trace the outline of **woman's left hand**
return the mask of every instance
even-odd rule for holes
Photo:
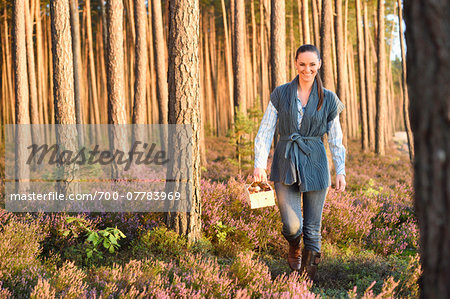
[[[337,192],[341,192],[344,191],[346,186],[345,175],[341,174],[337,174],[339,175],[336,175],[336,190]]]

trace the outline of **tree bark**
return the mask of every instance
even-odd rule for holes
[[[201,235],[201,216],[200,181],[200,114],[199,107],[200,103],[199,74],[199,4],[197,0],[176,0],[170,2],[169,9],[170,14],[169,23],[169,66],[168,70],[169,94],[169,124],[192,124],[192,137],[189,142],[192,149],[191,171],[189,176],[191,185],[191,205],[187,213],[171,212],[166,213],[166,224],[178,233],[186,236],[189,242],[198,240]],[[172,136],[173,146],[177,147],[179,138]],[[185,150],[180,144],[178,149],[182,154]],[[180,182],[176,182],[175,189],[181,188]],[[182,166],[176,164],[174,169]]]
[[[148,58],[147,54],[146,33],[146,12],[144,0],[134,0],[135,24],[136,39],[135,42],[135,52],[136,56],[135,63],[135,82],[134,91],[133,124],[144,124],[146,117],[146,74]]]
[[[235,20],[234,33],[234,57],[233,62],[234,78],[234,106],[240,113],[246,114],[246,74],[245,43],[245,11],[244,0],[235,0],[235,15],[234,22]]]
[[[308,0],[301,0],[301,11],[302,25],[303,43],[306,44],[310,44],[311,42],[310,36],[309,31],[310,33],[309,19],[309,15]]]
[[[313,23],[313,27],[315,46],[319,49],[321,48],[320,41],[320,34],[319,13],[319,9],[318,9],[316,0],[312,0],[312,13]]]
[[[124,75],[123,18],[123,5],[122,0],[109,0],[107,3],[108,40],[107,49],[107,78],[108,100],[108,123],[114,125],[119,125],[110,127],[110,148],[112,152],[118,149],[127,152],[126,148],[125,136],[120,125],[127,123],[126,119],[125,102],[125,93],[124,88],[125,84]],[[122,173],[123,167],[114,161],[112,162],[112,178],[116,179],[121,177]]]
[[[13,45],[12,49],[15,80],[15,119],[17,124],[15,134],[16,141],[15,154],[15,171],[16,185],[16,192],[27,192],[30,186],[28,181],[30,170],[26,162],[27,152],[26,146],[30,143],[31,134],[26,125],[30,124],[29,105],[29,95],[27,75],[27,64],[25,28],[25,8],[26,10],[25,0],[15,0],[13,3],[13,24],[12,31]]]
[[[81,96],[83,94],[82,87],[82,71],[81,52],[79,24],[78,0],[70,0],[70,10],[71,30],[72,42],[73,62],[74,70],[73,68],[74,78],[74,100],[75,108],[76,124],[83,124]],[[78,133],[78,141],[80,146],[82,146],[84,139],[84,130],[79,126]]]
[[[271,67],[272,65],[271,72],[272,79],[271,90],[275,89],[279,85],[286,83],[286,51],[285,47],[286,43],[285,14],[285,0],[271,0]]]
[[[107,55],[108,59],[107,64],[107,75],[108,97],[108,116],[110,124],[126,124],[124,84],[124,72],[123,31],[123,5],[122,0],[108,0],[107,5],[108,36]]]
[[[261,109],[264,113],[264,111],[266,104],[269,100],[267,94],[267,87],[268,83],[267,74],[265,51],[266,48],[265,43],[264,20],[264,9],[262,1],[260,1],[260,61],[261,81],[260,88],[261,100],[260,98],[261,105]]]
[[[450,136],[449,123],[450,107],[448,97],[450,93],[450,86],[447,81],[450,76],[450,20],[448,16],[450,5],[449,1],[438,1],[432,2],[421,0],[411,0],[404,3],[405,13],[408,73],[407,80],[410,99],[411,126],[414,134],[415,162],[414,161],[415,209],[420,229],[420,237],[421,259],[423,274],[419,281],[420,293],[421,298],[450,298],[450,227]]]
[[[53,89],[55,113],[55,124],[76,124],[75,114],[74,93],[73,60],[71,32],[66,29],[70,28],[70,12],[68,0],[52,0],[50,5],[51,11],[52,39],[53,75]]]
[[[321,43],[321,49],[322,61],[321,74],[324,86],[326,88],[333,91],[335,90],[333,75],[332,54],[331,50],[332,44],[331,29],[332,15],[332,11],[331,0],[323,0],[321,30]]]
[[[76,124],[74,94],[73,58],[72,47],[72,39],[70,29],[70,9],[68,0],[52,0],[50,3],[52,40],[53,82],[54,109],[55,111],[55,124],[59,125],[56,131],[56,140],[62,149],[75,152],[78,144],[76,127],[72,124]],[[77,165],[73,164],[68,165],[62,164],[57,166],[63,175],[57,185],[58,192],[64,193],[76,191],[76,185],[71,182],[75,178]]]
[[[364,59],[365,53],[364,48],[365,50],[364,44],[365,40],[363,34],[361,13],[361,0],[355,0],[356,13],[357,39],[357,46],[359,83],[360,112],[361,126],[361,142],[362,150],[365,151],[369,149],[368,127],[367,110],[367,99],[365,81],[365,63]]]
[[[337,94],[339,98],[347,107],[340,115],[340,120],[342,128],[343,134],[343,143],[346,148],[347,144],[347,137],[348,133],[347,128],[347,112],[345,111],[350,111],[350,105],[348,105],[348,101],[349,97],[347,96],[346,91],[347,73],[345,63],[346,50],[344,47],[344,37],[342,19],[342,0],[335,0],[336,20],[335,18],[336,38],[336,42],[337,50],[336,54],[337,64]]]
[[[404,125],[407,136],[409,152],[409,156],[412,163],[414,160],[414,144],[409,115],[409,98],[407,84],[407,71],[405,49],[403,32],[404,32],[402,21],[403,21],[402,12],[403,11],[401,1],[402,0],[398,0],[398,7],[399,29],[399,33],[401,49],[402,68],[402,72],[401,74],[402,78],[401,84],[402,96]]]
[[[252,35],[252,40],[251,44],[252,52],[252,84],[253,96],[255,97],[251,100],[256,101],[257,97],[257,86],[258,78],[257,80],[258,75],[257,70],[257,63],[256,48],[258,44],[257,39],[257,28],[256,24],[255,13],[254,0],[251,0],[251,13]],[[253,105],[256,106],[256,104]]]
[[[302,0],[297,0],[297,8],[298,16],[297,20],[298,22],[299,40],[299,44],[301,45],[305,43],[304,40],[304,35],[302,27],[303,27],[302,24]]]
[[[364,38],[365,76],[366,98],[366,107],[367,109],[365,115],[367,119],[368,128],[368,132],[369,148],[374,150],[375,146],[375,124],[373,115],[374,111],[373,103],[374,101],[373,97],[372,78],[372,65],[370,59],[370,39],[369,24],[367,14],[367,3],[364,3],[363,7],[364,13]]]
[[[30,13],[30,9],[28,1],[26,1],[25,6],[25,16],[26,40],[27,58],[28,82],[29,88],[30,114],[30,119],[32,124],[39,124],[39,115],[37,94],[36,81],[35,64],[33,44],[33,27]]]
[[[225,2],[224,0],[221,0],[222,12],[225,40],[225,52],[226,50],[225,56],[227,76],[228,88],[228,92],[229,102],[231,110],[231,117],[228,121],[232,122],[234,118],[234,110],[232,107],[234,106],[233,101],[234,101],[233,90],[233,80],[232,59],[230,35],[231,30],[229,30],[228,26]]]
[[[100,119],[100,115],[98,103],[97,80],[95,70],[93,43],[92,33],[91,16],[90,0],[85,0],[86,8],[86,24],[87,30],[86,28],[88,42],[89,52],[89,66],[90,74],[91,96],[91,102],[92,106],[91,107],[94,111],[94,120],[97,125],[101,123]]]
[[[385,38],[384,13],[384,0],[378,0],[378,22],[377,45],[377,55],[378,59],[376,97],[376,127],[375,150],[377,154],[381,155],[385,155],[385,130],[386,122],[385,124],[386,108],[386,61]]]

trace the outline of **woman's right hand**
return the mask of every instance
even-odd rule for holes
[[[256,182],[266,182],[267,180],[267,175],[265,169],[261,168],[255,168],[253,174],[253,176]]]

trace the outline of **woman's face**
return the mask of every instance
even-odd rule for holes
[[[321,65],[321,61],[318,58],[317,54],[314,52],[304,52],[299,54],[295,63],[299,75],[299,79],[304,82],[309,82],[313,81]]]

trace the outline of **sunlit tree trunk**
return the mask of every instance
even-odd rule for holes
[[[228,84],[228,90],[229,104],[231,108],[231,115],[230,123],[234,118],[234,110],[232,107],[234,106],[233,87],[233,81],[232,58],[231,47],[230,34],[231,30],[229,30],[228,26],[226,10],[225,5],[225,1],[221,0],[223,23],[224,27],[225,43],[225,51],[226,51],[225,55],[227,80]]]
[[[332,54],[332,38],[331,33],[332,11],[331,0],[324,0],[322,3],[323,7],[322,8],[321,35],[320,34],[321,39],[321,49],[322,59],[321,76],[323,81],[324,87],[333,91],[335,90],[333,75]]]
[[[57,143],[65,150],[75,152],[77,147],[77,132],[76,127],[71,125],[76,124],[74,93],[73,59],[72,48],[72,39],[70,29],[70,9],[68,0],[51,0],[50,5],[51,16],[52,46],[53,76],[53,88],[55,119],[55,124],[63,126],[57,126],[56,135]],[[57,188],[59,193],[76,192],[76,185],[71,182],[77,176],[75,171],[77,165],[73,163],[69,165],[61,164],[57,166],[64,175],[58,183]]]
[[[51,0],[51,11],[52,39],[53,75],[53,89],[55,113],[55,124],[76,124],[75,114],[74,91],[73,63],[72,44],[71,32],[66,28],[70,28],[70,10],[68,0]]]
[[[381,155],[385,155],[385,129],[386,123],[385,119],[386,115],[386,61],[385,38],[384,13],[384,0],[378,0],[378,22],[377,45],[377,52],[378,62],[377,75],[376,108],[376,127],[375,150],[377,154]]]
[[[126,124],[124,84],[124,73],[123,32],[123,5],[122,0],[108,0],[107,5],[108,36],[107,55],[108,59],[107,64],[108,100],[108,108],[109,106],[108,116],[110,124]]]
[[[78,0],[70,0],[70,14],[71,30],[72,44],[73,60],[74,88],[74,100],[75,108],[76,124],[83,124],[83,119],[81,105],[82,107],[81,96],[83,94],[82,87],[82,68],[81,55],[80,34],[79,27],[80,29],[79,19],[78,4]],[[78,132],[78,141],[80,146],[82,146],[84,141],[84,131],[80,126]]]
[[[13,3],[13,24],[12,31],[13,45],[12,49],[15,81],[15,119],[17,125],[15,135],[16,142],[15,153],[15,173],[16,183],[16,192],[24,192],[29,190],[29,182],[25,181],[29,178],[30,169],[26,161],[27,152],[26,147],[29,144],[31,136],[27,126],[22,126],[30,124],[29,105],[29,94],[28,86],[26,45],[25,26],[25,8],[26,10],[25,0],[15,0]]]
[[[255,101],[257,97],[257,85],[258,79],[257,64],[257,60],[256,51],[258,43],[257,40],[257,28],[256,24],[255,13],[254,0],[251,0],[251,11],[252,33],[252,42],[248,45],[251,45],[252,51],[252,85],[254,98],[251,100]]]
[[[135,124],[144,124],[146,117],[146,73],[148,58],[147,54],[146,33],[146,12],[144,0],[135,0],[134,3],[136,40],[135,41],[135,52],[136,56],[135,63],[135,79],[134,94],[133,117],[132,122]]]
[[[27,0],[25,3],[25,19],[26,39],[27,59],[28,81],[29,90],[30,112],[30,119],[32,124],[39,124],[39,115],[37,94],[36,81],[35,64],[33,44],[33,27],[30,12],[29,2]]]
[[[310,36],[309,15],[308,0],[301,0],[301,13],[302,27],[303,43],[306,44],[310,44],[311,42]]]
[[[108,100],[108,123],[116,126],[110,127],[110,149],[113,151],[117,149],[127,152],[125,138],[120,126],[127,123],[126,118],[125,104],[124,55],[123,45],[124,41],[123,36],[123,5],[122,0],[109,0],[106,7],[107,11],[108,32],[107,57],[107,78]],[[111,163],[112,169],[112,178],[120,178],[122,174],[123,166],[115,162]]]
[[[170,14],[168,47],[169,53],[168,81],[169,85],[169,124],[191,124],[193,128],[191,142],[192,147],[191,180],[191,205],[190,210],[184,213],[180,212],[172,212],[166,213],[166,224],[178,233],[186,236],[189,242],[198,240],[201,235],[201,217],[200,182],[200,114],[199,63],[199,4],[197,0],[176,0],[170,2],[169,8]],[[173,138],[173,146],[177,147],[177,138]],[[173,187],[178,191],[181,185]],[[182,165],[174,165],[179,168]],[[177,148],[182,151],[182,148]]]
[[[312,0],[312,10],[313,26],[314,38],[315,46],[319,49],[321,48],[320,43],[320,36],[319,13],[319,9],[318,9],[316,0]]]
[[[235,0],[235,15],[234,22],[235,20],[234,33],[234,49],[233,53],[234,57],[233,62],[234,78],[234,106],[242,113],[246,114],[246,82],[245,78],[246,74],[245,43],[245,11],[244,0]]]
[[[364,40],[365,76],[366,98],[366,115],[368,127],[368,132],[369,148],[374,150],[375,144],[375,127],[373,117],[374,112],[374,108],[372,104],[374,100],[373,99],[372,76],[372,66],[370,58],[370,39],[369,24],[367,14],[367,5],[365,2],[363,6],[364,8]]]
[[[361,124],[361,144],[364,151],[369,149],[368,127],[367,108],[367,101],[365,73],[365,62],[364,58],[365,54],[365,47],[364,45],[365,41],[362,27],[361,8],[361,0],[355,0],[356,11],[357,41],[357,46],[359,83],[360,114]]]
[[[261,108],[263,112],[266,107],[266,104],[269,100],[267,94],[267,86],[268,84],[266,62],[266,49],[264,23],[264,10],[263,3],[264,2],[260,1],[260,59],[261,81],[260,88],[261,100],[260,98],[261,104]]]
[[[89,67],[90,75],[91,95],[90,93],[91,103],[90,101],[91,106],[90,108],[94,110],[94,119],[95,123],[100,124],[100,116],[98,102],[97,80],[96,76],[94,59],[93,40],[92,36],[91,13],[90,0],[85,0],[86,8],[86,26],[87,38],[89,54]]]
[[[346,93],[347,73],[345,63],[346,50],[344,47],[344,35],[342,25],[342,0],[335,0],[336,14],[335,24],[336,32],[336,42],[337,50],[336,54],[337,64],[337,94],[340,99],[347,107],[340,115],[340,120],[344,136],[343,141],[344,146],[348,145],[347,144],[347,112],[350,111],[349,102],[348,100],[349,98]]]

